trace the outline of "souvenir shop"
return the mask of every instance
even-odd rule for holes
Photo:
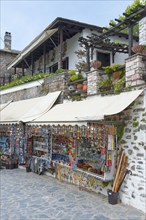
[[[4,166],[8,169],[18,168],[18,164],[24,164],[25,162],[24,157],[25,153],[26,145],[25,146],[26,141],[24,133],[24,125],[20,123],[21,124],[0,124],[0,150],[1,156],[2,166]]]
[[[43,125],[35,124],[27,125],[26,131],[27,135],[27,154],[31,161],[30,165],[31,171],[38,173],[38,167],[42,161],[46,161],[47,167],[48,167],[47,171],[52,174],[58,179],[62,181],[68,182],[97,192],[99,187],[106,182],[113,180],[114,172],[114,165],[116,156],[115,152],[117,151],[117,142],[116,127],[110,123],[109,125],[102,122],[100,123],[88,123],[88,125]]]

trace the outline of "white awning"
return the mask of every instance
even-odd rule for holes
[[[56,91],[58,92],[49,93],[48,95],[36,98],[28,99],[10,103],[9,105],[2,110],[0,114],[0,118],[1,124],[10,123],[19,123],[20,121],[24,122],[28,122],[33,120],[39,117],[48,111],[53,105],[61,93],[61,91]]]
[[[12,101],[12,100],[8,102],[3,104],[0,104],[0,111],[1,111],[9,105]]]
[[[54,107],[45,114],[31,122],[32,125],[32,123],[45,124],[45,123],[57,125],[58,124],[62,125],[63,124],[76,123],[83,122],[96,121],[103,120],[105,115],[106,116],[113,115],[123,111],[126,108],[144,91],[142,90],[135,90],[137,91],[124,92],[120,94],[116,95],[106,96],[101,96],[94,98],[90,100],[81,101],[68,103],[60,104],[55,105]]]
[[[49,30],[45,31],[47,30],[44,31],[39,35],[26,47],[22,51],[8,66],[7,68],[8,70],[17,64],[28,55],[35,49],[39,46],[49,38],[56,32],[59,30],[56,28],[54,29]]]

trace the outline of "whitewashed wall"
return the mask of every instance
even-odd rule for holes
[[[79,40],[78,42],[79,37],[85,37],[89,35],[91,35],[91,33],[99,34],[98,32],[89,30],[90,29],[84,29],[82,32],[77,34],[70,39],[67,40],[67,50],[64,57],[62,58],[69,57],[69,69],[75,69],[75,64],[79,61],[75,53],[74,53],[75,51],[85,49],[79,45]],[[55,58],[52,62],[51,59],[52,55],[52,51],[51,51],[47,54],[46,59],[47,66],[46,67],[48,71],[49,67],[58,62],[59,58],[59,52],[58,54],[59,49],[57,46],[55,49]],[[114,63],[124,64],[124,60],[128,57],[128,54],[117,53],[115,54]],[[39,64],[42,69],[43,71],[43,55],[39,60],[35,62],[35,72],[38,72],[38,70]],[[122,42],[127,42],[128,40],[124,38],[115,37],[111,37],[111,39],[112,41],[119,40]],[[112,53],[109,51],[105,51],[99,50],[97,51],[103,52],[107,52],[111,54],[111,64],[113,64],[112,59]],[[95,61],[96,57],[96,53],[97,49],[95,49],[93,58]],[[84,59],[85,61],[85,58]],[[41,62],[40,61],[41,59]],[[41,66],[40,64],[41,63]]]

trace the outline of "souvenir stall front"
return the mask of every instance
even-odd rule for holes
[[[115,164],[117,164],[117,155],[118,151],[117,140],[117,129],[113,121],[105,121],[105,116],[115,115],[122,111],[136,99],[142,92],[141,89],[140,91],[136,91],[121,93],[121,94],[103,97],[104,96],[99,96],[92,99],[76,102],[65,103],[56,105],[45,114],[30,123],[32,126],[37,125],[42,126],[46,125],[51,132],[50,139],[50,155],[51,161],[55,166],[56,176],[60,181],[64,181],[75,184],[86,189],[98,192],[100,190],[113,180],[115,175]],[[106,189],[104,194],[107,194]]]
[[[52,149],[51,142],[52,144],[51,137],[52,139],[51,135],[50,128],[49,128],[45,126],[26,126],[27,145],[26,164],[26,168],[28,168],[27,172],[28,171],[30,171],[41,174],[41,170],[39,169],[43,169],[43,166],[46,169],[50,168],[51,158],[52,152],[51,154]]]
[[[86,188],[93,191],[99,191],[113,179],[114,175],[114,163],[116,155],[115,153],[117,149],[117,142],[116,127],[113,125],[107,125],[102,122],[100,123],[88,123],[88,125],[81,125],[83,126],[75,125],[33,125],[27,126],[27,153],[30,159],[30,167],[33,172],[39,173],[39,168],[41,163],[45,160],[46,162],[47,171],[51,173],[51,174],[55,172],[55,176],[61,181],[63,181],[77,185],[80,187]]]
[[[117,146],[117,142],[116,127],[113,125],[107,125],[103,123],[89,123],[88,126],[69,126],[52,126],[52,160],[56,167],[56,176],[59,180],[74,184],[92,191],[100,191],[113,179],[114,175],[114,165],[116,156]]]
[[[22,124],[0,124],[0,150],[1,154],[2,166],[4,166],[9,169],[18,168],[18,164],[24,164],[24,151],[25,141],[24,128]]]

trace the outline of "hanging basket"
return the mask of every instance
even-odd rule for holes
[[[134,53],[142,53],[142,52],[144,49],[144,45],[135,45],[131,48]]]

